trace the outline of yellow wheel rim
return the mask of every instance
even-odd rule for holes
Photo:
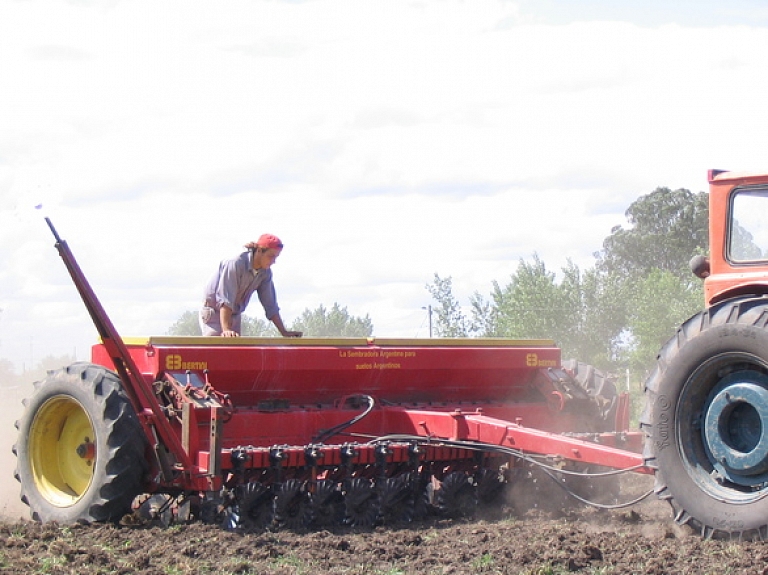
[[[75,504],[86,492],[92,480],[96,455],[94,427],[84,407],[72,397],[62,395],[49,398],[37,412],[31,425],[29,439],[29,451],[32,474],[37,490],[51,505],[65,507]]]

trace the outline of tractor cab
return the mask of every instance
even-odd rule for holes
[[[695,274],[704,278],[706,305],[710,306],[728,298],[745,295],[759,295],[768,293],[768,179],[765,175],[725,172],[711,169],[709,173],[710,193],[710,253],[705,262],[700,256],[691,261],[691,267]]]

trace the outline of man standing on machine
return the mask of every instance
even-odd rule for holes
[[[245,310],[255,290],[268,318],[284,337],[301,337],[303,332],[287,330],[280,316],[272,276],[271,267],[283,249],[283,245],[279,238],[270,234],[264,234],[255,242],[251,242],[245,245],[246,250],[235,258],[222,261],[217,271],[206,286],[203,306],[200,312],[200,324],[203,336],[237,337],[241,335],[241,315]]]

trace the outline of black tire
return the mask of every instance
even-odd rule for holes
[[[247,532],[263,530],[273,525],[274,515],[274,494],[270,487],[258,481],[253,481],[238,486],[235,491],[237,504],[231,511],[226,523],[227,527],[231,529],[241,529]]]
[[[345,515],[344,523],[349,526],[358,527],[370,527],[376,524],[378,516],[378,507],[379,509],[377,494],[374,485],[370,480],[364,477],[358,477],[346,480],[344,491]]]
[[[588,394],[596,408],[590,423],[595,431],[609,431],[614,430],[616,422],[616,415],[618,402],[616,385],[614,377],[590,365],[575,359],[571,359],[562,362],[563,369],[569,373],[580,388]]]
[[[646,383],[646,405],[640,422],[646,438],[644,454],[645,464],[655,470],[656,492],[660,498],[671,503],[676,523],[689,526],[703,537],[768,538],[768,298],[750,298],[724,302],[689,319],[665,345],[659,354],[656,367]]]
[[[498,507],[499,501],[504,490],[507,484],[503,476],[498,469],[493,469],[483,468],[478,471],[475,478],[478,504],[489,507],[491,506]]]
[[[378,491],[379,513],[379,522],[385,525],[391,525],[413,521],[414,515],[414,491],[409,473],[379,480],[376,485]]]
[[[449,473],[442,479],[440,488],[437,492],[437,507],[441,515],[452,518],[470,517],[474,515],[477,505],[477,493],[471,477],[466,473],[462,471],[454,471]]]
[[[144,434],[133,408],[122,390],[121,383],[116,374],[102,367],[87,363],[76,363],[66,368],[49,373],[47,378],[35,384],[35,393],[24,403],[26,410],[16,425],[20,434],[13,450],[17,458],[16,478],[21,484],[21,500],[30,507],[31,518],[38,521],[67,524],[115,521],[130,511],[132,502],[141,492],[146,468]]]
[[[277,528],[283,528],[293,530],[297,530],[306,527],[309,523],[309,502],[304,481],[297,479],[289,479],[277,487],[274,502],[274,522]]]
[[[308,522],[311,527],[322,528],[342,524],[344,517],[344,500],[341,492],[337,490],[335,481],[327,479],[318,481],[309,489],[308,500]]]

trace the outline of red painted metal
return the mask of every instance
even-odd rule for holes
[[[509,401],[522,400],[539,368],[560,366],[560,350],[550,342],[519,342],[507,340],[441,340],[315,339],[238,338],[232,341],[220,338],[170,337],[154,337],[126,347],[147,382],[159,379],[164,372],[175,373],[182,380],[187,371],[206,372],[214,388],[221,393],[228,394],[236,405],[256,405],[261,402],[285,400],[298,405],[334,402],[345,396],[366,393],[393,402]],[[107,350],[95,345],[93,352],[94,361],[107,366],[112,358]]]
[[[272,449],[282,445],[280,467],[306,467],[303,446],[319,444],[321,432],[344,423],[361,411],[360,395],[373,397],[377,405],[364,419],[340,433],[324,439],[318,448],[324,465],[341,465],[340,446],[355,443],[355,464],[373,464],[376,438],[396,435],[427,440],[439,446],[441,440],[481,442],[530,454],[541,454],[587,464],[641,470],[641,434],[621,427],[613,433],[590,433],[577,411],[568,411],[569,398],[551,388],[546,372],[560,365],[560,350],[548,341],[474,340],[308,339],[242,338],[154,337],[133,341],[126,346],[148,385],[167,376],[185,387],[188,394],[204,382],[220,396],[232,401],[221,431],[221,466],[233,467],[232,453],[244,449],[248,452],[247,469],[274,467]],[[188,445],[198,475],[209,474],[211,416],[207,406],[192,409]],[[431,457],[472,459],[473,451],[432,449]],[[391,452],[389,461],[407,460],[408,440]],[[93,361],[109,364],[109,355],[100,344],[93,348]],[[626,398],[621,396],[618,423],[628,426]]]
[[[729,242],[727,237],[732,225],[731,202],[734,194],[740,190],[760,188],[765,189],[768,182],[768,177],[763,173],[730,172],[721,170],[708,170],[709,189],[709,244],[718,248],[712,249],[708,255],[710,266],[710,275],[704,280],[705,296],[705,303],[707,307],[731,297],[742,295],[768,293],[768,283],[765,278],[768,274],[768,262],[764,259],[746,262],[731,262],[726,252]]]

